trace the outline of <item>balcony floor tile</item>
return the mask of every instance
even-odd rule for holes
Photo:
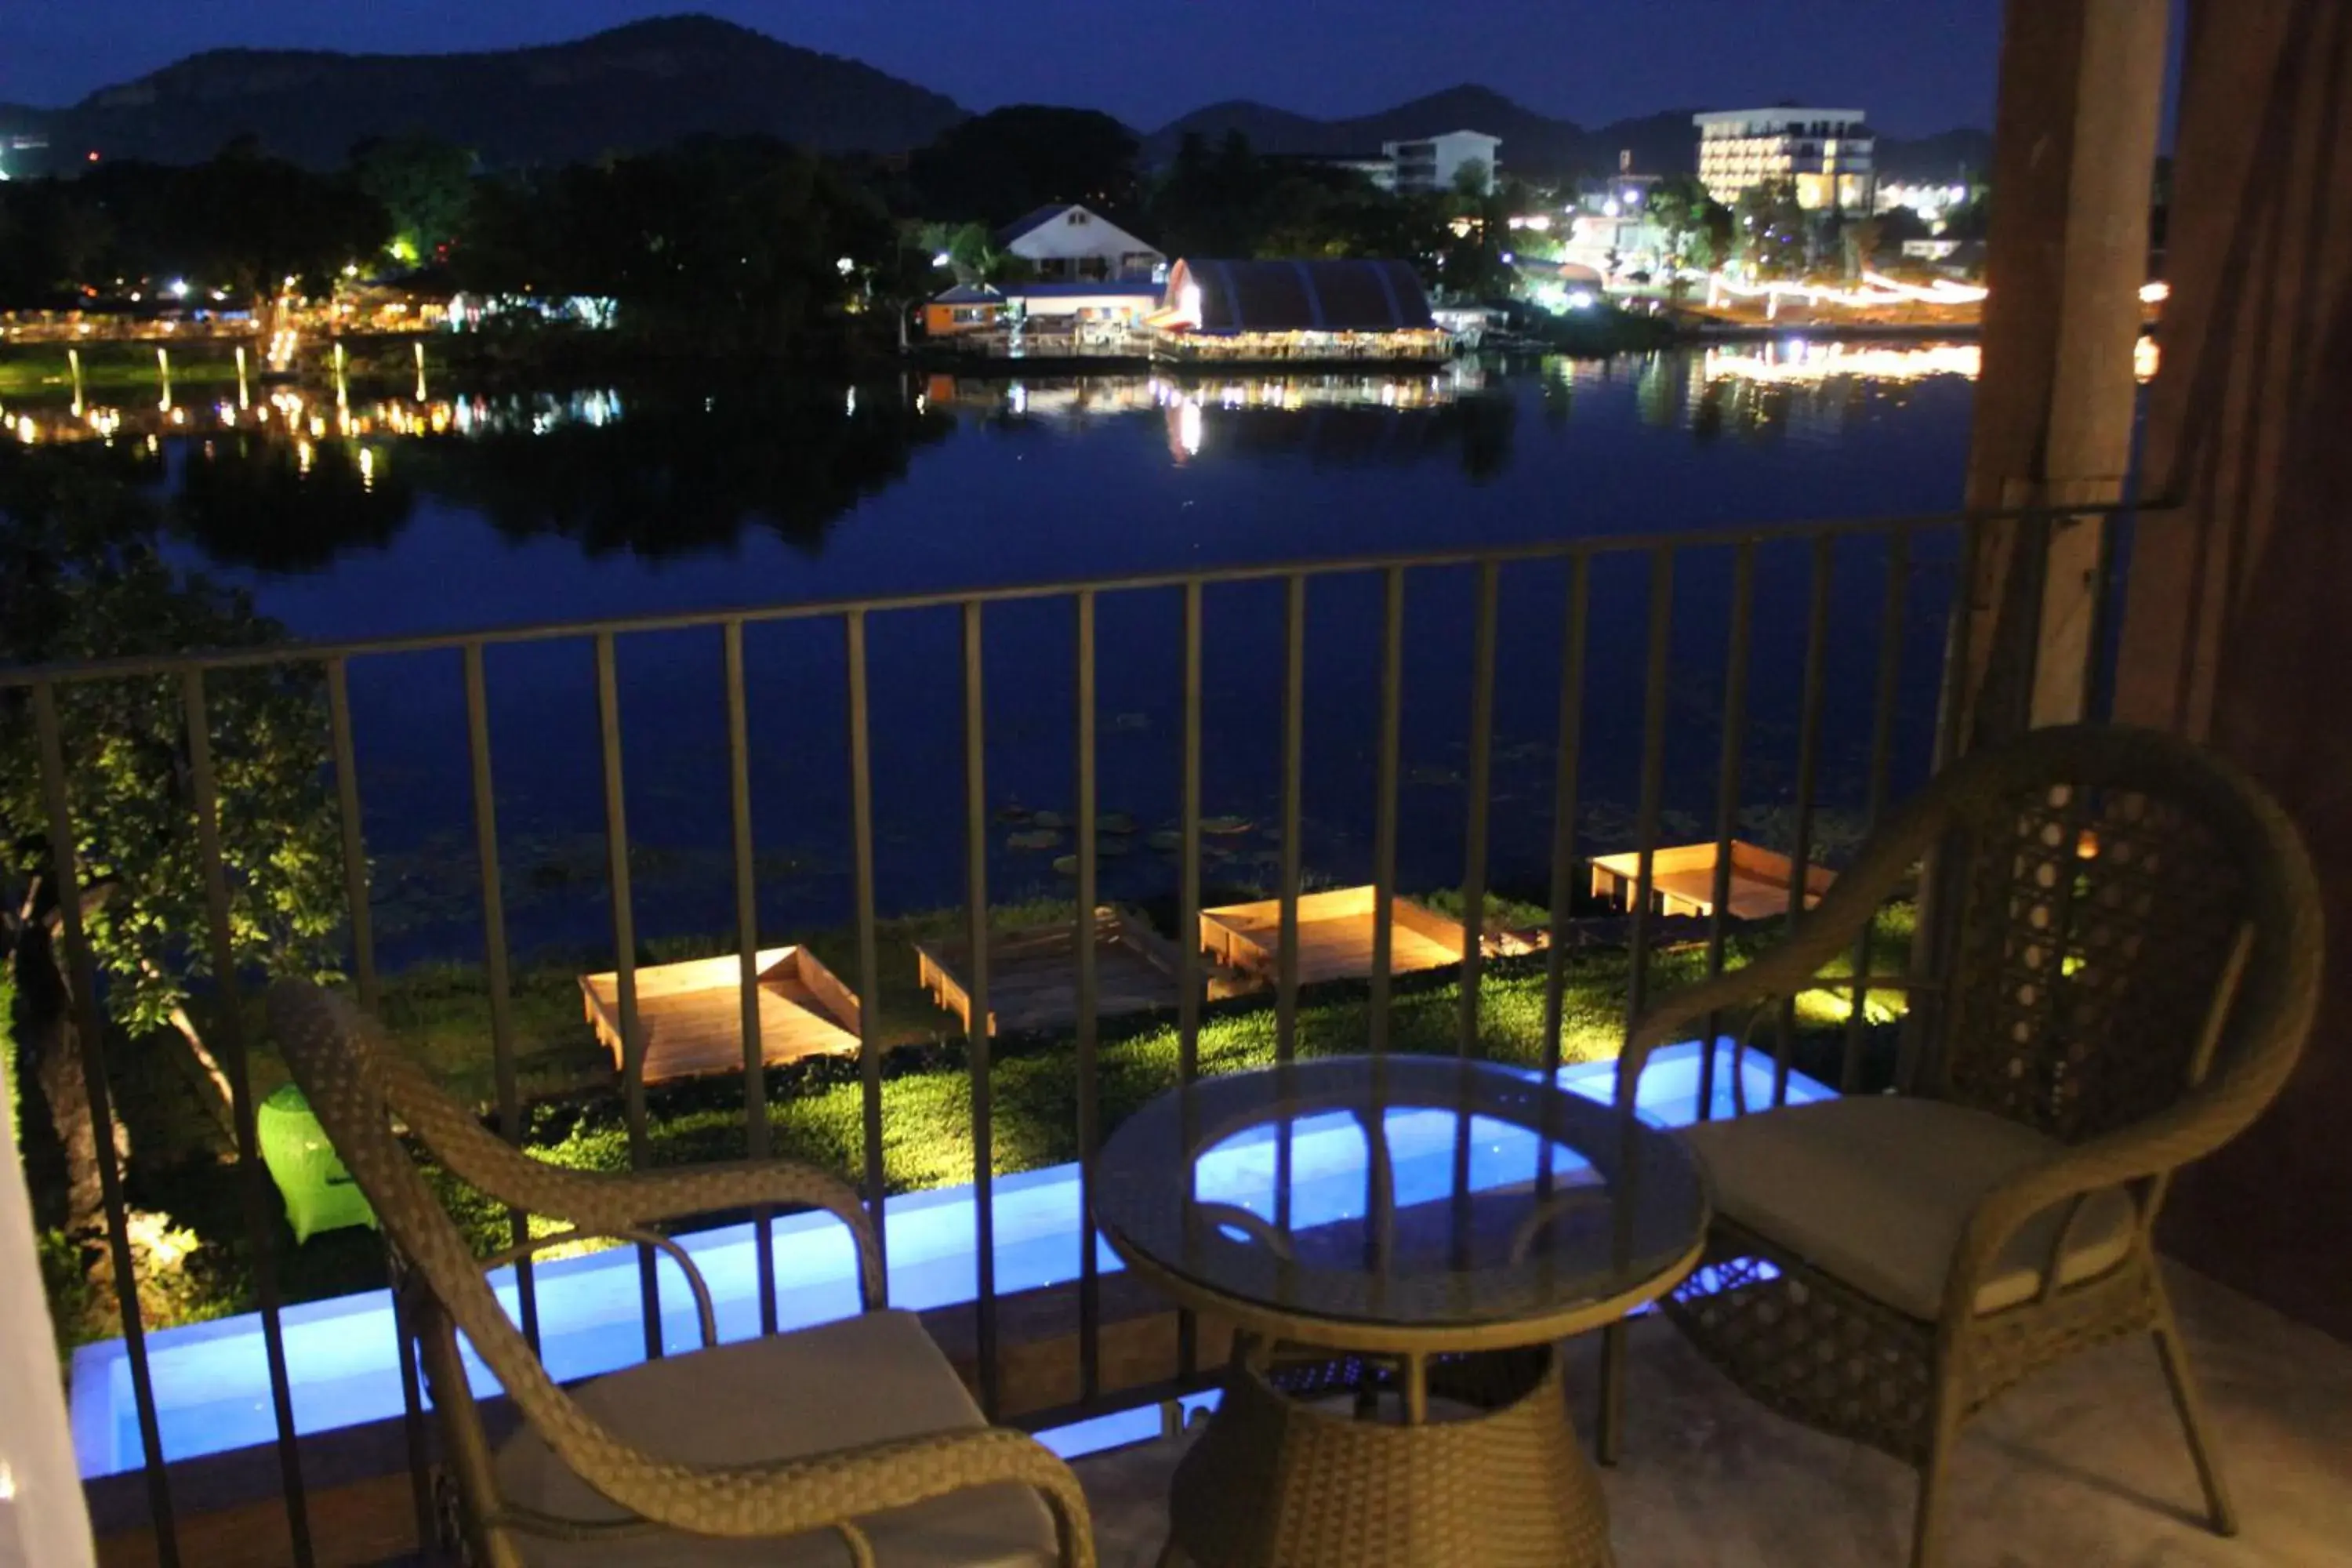
[[[2141,1340],[2095,1351],[2021,1387],[1969,1427],[1954,1462],[1947,1566],[2117,1563],[2283,1568],[2341,1563],[2352,1523],[2352,1349],[2185,1270],[2173,1270],[2174,1287],[2244,1530],[2228,1542],[2203,1528],[2198,1487],[2151,1348]],[[1876,1568],[1906,1561],[1914,1489],[1911,1473],[1890,1458],[1783,1422],[1748,1401],[1654,1317],[1633,1330],[1625,1461],[1604,1480],[1621,1562],[1699,1568]],[[1076,1466],[1093,1500],[1104,1568],[1151,1568],[1163,1540],[1166,1486],[1182,1439],[1092,1457]],[[1578,1425],[1589,1443],[1595,1341],[1570,1348]]]

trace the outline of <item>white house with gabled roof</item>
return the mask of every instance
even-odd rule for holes
[[[1081,205],[1065,203],[1045,205],[994,234],[997,247],[1033,264],[1041,281],[1164,279],[1168,258],[1142,239]]]

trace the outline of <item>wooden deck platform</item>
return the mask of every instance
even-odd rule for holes
[[[1372,967],[1374,889],[1367,886],[1302,895],[1298,901],[1299,981],[1304,985],[1339,978],[1369,976]],[[1274,899],[1202,911],[1199,932],[1203,948],[1219,961],[1267,984],[1278,974],[1281,902]],[[1402,897],[1393,899],[1391,942],[1391,973],[1402,973],[1461,963],[1466,936],[1460,923]]]
[[[743,1068],[740,957],[730,954],[709,959],[641,967],[635,973],[637,1011],[645,1042],[644,1082]],[[755,957],[762,1058],[771,1066],[824,1054],[855,1054],[860,1047],[860,1008],[857,997],[804,947],[790,946],[759,951]],[[616,973],[607,973],[581,977],[586,1017],[612,1055],[616,1072],[624,1068],[624,1054]]]
[[[1735,839],[1730,843],[1731,870],[1727,912],[1735,919],[1750,920],[1776,918],[1788,913],[1794,868],[1787,856]],[[1655,907],[1665,915],[1713,916],[1717,844],[1709,843],[1657,848],[1653,854],[1652,889]],[[1591,863],[1591,893],[1597,899],[1622,897],[1630,901],[1638,884],[1639,853],[1633,851],[1595,858]],[[1815,865],[1806,869],[1805,905],[1816,904],[1835,880],[1835,872]]]
[[[1071,925],[1059,924],[990,934],[989,1034],[1019,1033],[1071,1027],[1077,1020],[1076,948]],[[1105,906],[1095,910],[1097,1017],[1177,1006],[1178,952],[1138,914]],[[921,983],[940,1005],[971,1028],[969,942],[916,942]],[[1201,974],[1210,998],[1235,994],[1230,978],[1203,963]]]

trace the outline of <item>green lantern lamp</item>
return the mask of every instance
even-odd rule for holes
[[[281,1194],[298,1245],[317,1232],[361,1225],[377,1227],[375,1214],[333,1148],[299,1088],[289,1081],[270,1094],[257,1110],[257,1127],[262,1156]]]

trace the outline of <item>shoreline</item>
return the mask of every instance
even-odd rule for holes
[[[1629,319],[1545,338],[1500,334],[1451,357],[1405,356],[1200,359],[1140,353],[1044,354],[1014,358],[919,345],[902,353],[883,350],[824,363],[668,355],[578,337],[536,346],[544,351],[518,354],[510,343],[443,334],[354,335],[340,339],[349,355],[345,378],[350,385],[395,385],[411,378],[410,345],[428,343],[430,372],[490,385],[543,378],[652,377],[717,365],[850,383],[883,375],[940,375],[976,381],[1046,377],[1164,375],[1202,381],[1230,376],[1441,374],[1450,365],[1479,354],[1604,359],[1624,354],[1799,338],[1812,342],[1972,342],[1981,338],[1981,322],[1809,324],[1798,322],[1675,324]],[[63,344],[0,343],[0,397],[40,399],[69,389]],[[149,342],[124,339],[86,344],[84,385],[92,392],[119,392],[159,382]],[[194,388],[234,384],[233,342],[213,340],[173,344],[172,381]],[[253,384],[331,385],[334,373],[322,356],[287,375],[252,374]]]

